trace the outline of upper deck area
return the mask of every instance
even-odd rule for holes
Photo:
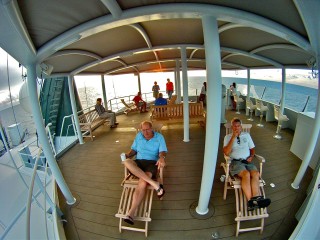
[[[94,131],[95,140],[85,139],[85,144],[75,146],[59,159],[59,165],[67,183],[78,202],[73,207],[65,207],[65,211],[68,222],[65,227],[67,239],[140,239],[144,237],[143,233],[127,231],[119,232],[118,227],[119,219],[114,216],[118,209],[122,188],[120,184],[124,176],[123,166],[120,162],[120,153],[129,150],[136,133],[134,126],[140,122],[149,119],[149,113],[134,113],[127,115],[121,115],[116,118],[120,124],[116,129],[110,129],[106,124]],[[211,215],[203,219],[194,218],[193,213],[199,199],[205,144],[205,129],[196,124],[190,124],[190,142],[183,142],[183,124],[177,123],[166,125],[161,130],[166,140],[168,148],[167,163],[164,174],[164,183],[166,194],[161,202],[154,196],[151,216],[152,220],[149,226],[148,239],[213,239],[213,233],[221,239],[235,239],[236,224],[235,220],[235,196],[233,191],[229,191],[227,199],[223,201],[223,183],[219,180],[224,170],[219,166],[223,159],[222,147],[225,130],[221,123],[219,149],[212,192],[209,206]],[[298,191],[290,187],[302,161],[289,151],[293,137],[293,131],[288,129],[282,129],[283,140],[279,141],[272,137],[276,130],[276,122],[265,123],[265,128],[257,128],[259,118],[255,116],[251,133],[256,146],[256,153],[266,158],[263,171],[263,178],[266,183],[265,190],[267,196],[273,201],[268,208],[269,217],[265,222],[265,228],[261,236],[258,231],[239,234],[238,239],[288,239],[297,223],[295,215],[306,196],[306,189],[312,177],[312,170],[308,169]],[[238,116],[246,123],[252,123],[247,121],[244,112],[238,115],[231,111],[226,111],[226,118],[229,122],[234,116]],[[60,203],[65,203],[64,199],[60,195]],[[271,187],[272,182],[276,187]]]

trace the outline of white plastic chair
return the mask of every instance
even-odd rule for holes
[[[253,112],[256,108],[257,106],[254,104],[253,103],[250,99],[250,98],[246,100],[246,107],[249,111],[250,112],[250,116],[249,119],[246,120],[250,121],[254,121],[254,119],[252,117]]]
[[[282,122],[284,121],[288,121],[289,119],[286,115],[282,114],[280,110],[280,106],[276,105],[274,105],[274,116],[275,118],[278,122],[276,134],[272,137],[278,140],[281,140],[282,139],[282,135],[281,137],[280,133],[282,126]]]
[[[259,127],[264,127],[263,123],[262,125],[262,119],[265,111],[266,113],[269,110],[267,106],[265,106],[261,100],[257,99],[256,100],[256,107],[257,109],[260,113],[260,122],[256,125]]]
[[[234,101],[236,102],[237,106],[237,110],[236,114],[240,114],[239,108],[241,103],[245,101],[237,95],[234,95]]]

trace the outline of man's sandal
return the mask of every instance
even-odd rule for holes
[[[129,224],[132,225],[134,225],[134,221],[132,217],[128,215],[125,217],[124,216],[124,221]]]
[[[162,189],[162,194],[158,195],[160,194],[157,194],[157,197],[160,199],[164,196],[165,192],[165,191],[162,184],[160,184],[158,189],[157,190],[156,189],[157,193],[160,193]]]

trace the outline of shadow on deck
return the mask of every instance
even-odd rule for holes
[[[111,129],[105,125],[97,129],[94,133],[96,137],[93,142],[87,139],[85,144],[75,146],[58,161],[67,183],[78,202],[72,207],[66,207],[62,195],[60,197],[68,222],[65,227],[67,239],[139,239],[144,238],[144,233],[125,231],[119,234],[118,225],[119,220],[114,216],[117,211],[122,190],[120,184],[123,177],[123,167],[120,161],[120,153],[129,150],[136,133],[132,126],[150,117],[148,113],[133,113],[128,116],[122,115],[117,117],[120,124],[117,129]],[[214,214],[206,219],[197,219],[192,216],[192,211],[198,200],[201,182],[205,137],[205,130],[196,124],[190,126],[190,143],[183,142],[183,128],[182,124],[164,126],[162,133],[166,140],[168,148],[167,167],[164,174],[164,182],[166,193],[164,200],[160,201],[154,196],[151,216],[152,220],[149,226],[148,239],[213,239],[212,235],[216,234],[219,239],[235,239],[236,224],[235,219],[235,198],[233,190],[228,192],[227,200],[222,200],[223,184],[219,179],[223,172],[220,164],[223,159],[222,150],[223,138],[226,132],[221,124],[219,151],[210,203],[210,207]],[[237,239],[288,239],[297,223],[294,215],[304,200],[306,189],[312,177],[312,170],[308,169],[299,190],[293,190],[290,186],[299,168],[301,160],[289,151],[293,136],[293,132],[286,129],[282,131],[283,140],[279,141],[272,138],[276,129],[276,123],[266,123],[264,128],[255,127],[259,120],[255,118],[251,132],[256,148],[256,152],[266,158],[263,176],[266,183],[266,195],[271,198],[272,203],[268,209],[269,216],[266,220],[264,232],[260,235],[258,231],[245,233],[241,233]],[[228,110],[226,117],[229,120],[237,114]],[[244,122],[248,123],[243,112],[239,116]],[[271,188],[270,183],[276,184]]]

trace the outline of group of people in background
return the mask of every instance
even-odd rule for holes
[[[174,91],[174,87],[173,82],[172,83],[168,77],[166,85],[166,92],[168,95],[168,97],[169,101],[172,97],[173,91]],[[156,100],[159,97],[160,87],[155,80],[153,87],[152,88],[153,96]],[[163,95],[162,96],[163,98]]]
[[[153,87],[152,86],[153,95],[154,99],[155,97],[155,105],[167,105],[167,99],[164,98],[162,93],[160,93],[160,87],[155,80]],[[166,92],[168,95],[168,96],[169,101],[172,97],[172,95],[174,90],[173,81],[172,83],[168,77],[166,85]]]

